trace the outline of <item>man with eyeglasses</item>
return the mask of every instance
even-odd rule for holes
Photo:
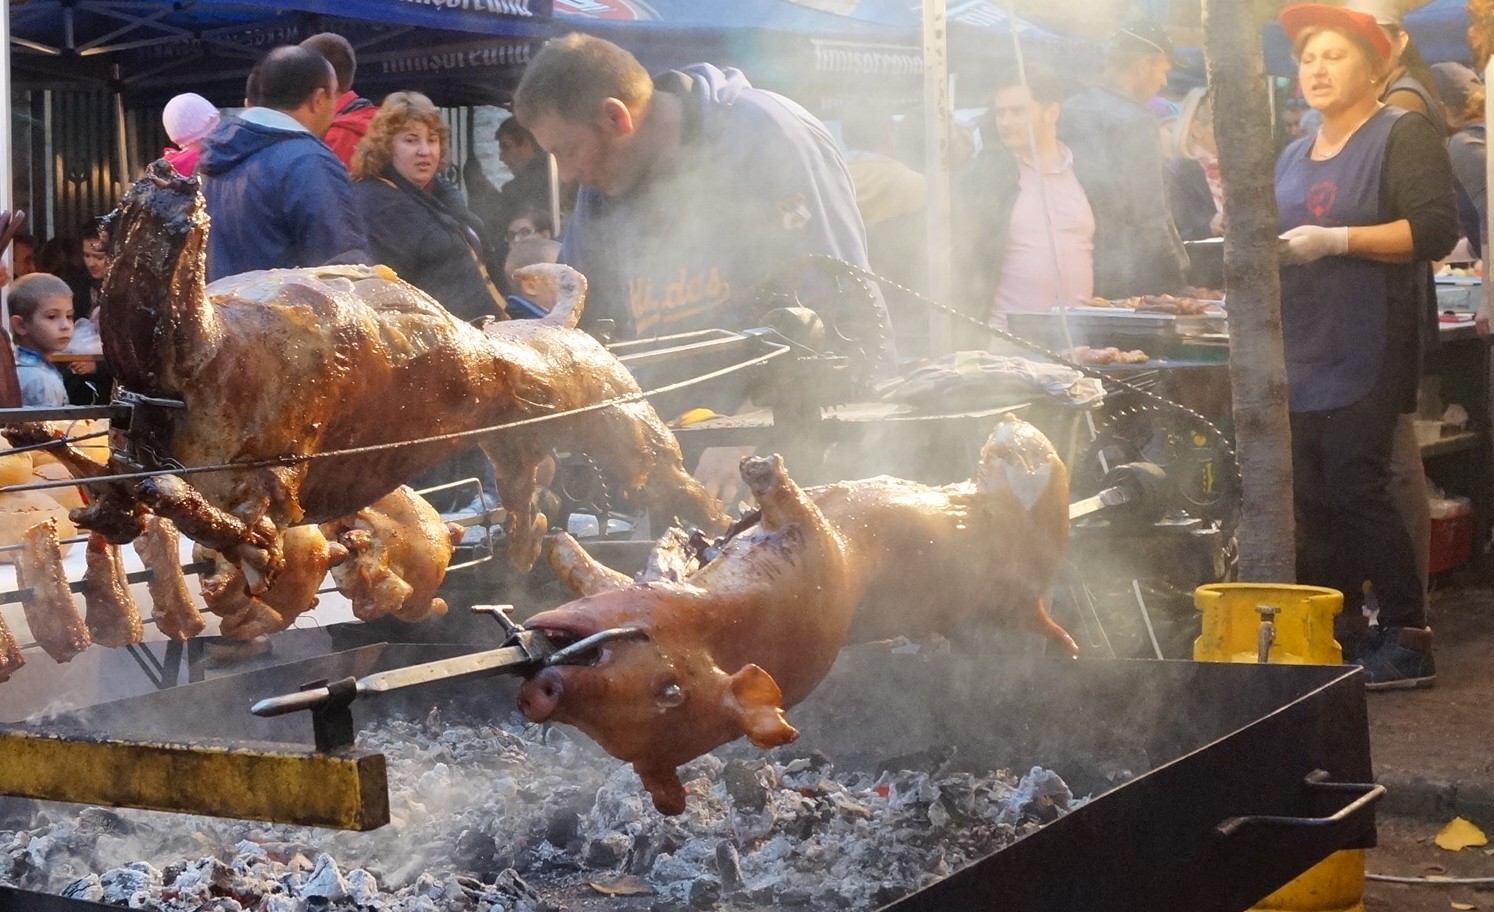
[[[1141,22],[1118,29],[1111,38],[1101,83],[1081,91],[1064,101],[1059,138],[1073,153],[1074,171],[1092,206],[1095,223],[1094,248],[1094,294],[1111,299],[1147,294],[1173,293],[1183,288],[1187,255],[1168,208],[1157,122],[1145,106],[1166,84],[1169,71],[1177,61],[1170,39],[1159,27]]]

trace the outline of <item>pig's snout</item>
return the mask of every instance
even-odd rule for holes
[[[554,713],[564,693],[564,681],[559,669],[546,667],[523,684],[518,693],[517,701],[519,709],[527,719],[535,723],[548,721]]]

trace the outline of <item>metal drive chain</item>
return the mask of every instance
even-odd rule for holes
[[[917,291],[890,280],[881,278],[859,266],[824,254],[810,254],[796,262],[812,262],[843,271],[848,275],[867,278],[885,290],[890,288],[930,309],[951,317],[992,337],[1002,339],[1054,362],[1078,371],[1084,375],[1123,389],[1163,408],[1182,414],[1202,428],[1210,446],[1228,457],[1230,469],[1238,479],[1238,467],[1233,448],[1225,435],[1205,416],[1173,400],[1120,378],[1112,377],[1093,367],[1076,362],[1025,338],[997,328],[947,305],[936,301]]]

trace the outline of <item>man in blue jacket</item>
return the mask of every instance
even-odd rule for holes
[[[321,139],[335,115],[336,78],[331,64],[317,52],[296,45],[274,48],[256,66],[249,79],[249,109],[219,126],[205,140],[198,166],[211,225],[207,255],[208,281],[253,270],[370,262],[365,232],[346,169]]]

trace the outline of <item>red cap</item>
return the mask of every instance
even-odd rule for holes
[[[1298,36],[1303,30],[1312,27],[1322,27],[1332,29],[1363,38],[1378,54],[1383,61],[1390,58],[1392,51],[1391,39],[1372,14],[1333,5],[1314,3],[1305,3],[1289,6],[1282,10],[1278,18],[1290,42],[1295,47]]]

